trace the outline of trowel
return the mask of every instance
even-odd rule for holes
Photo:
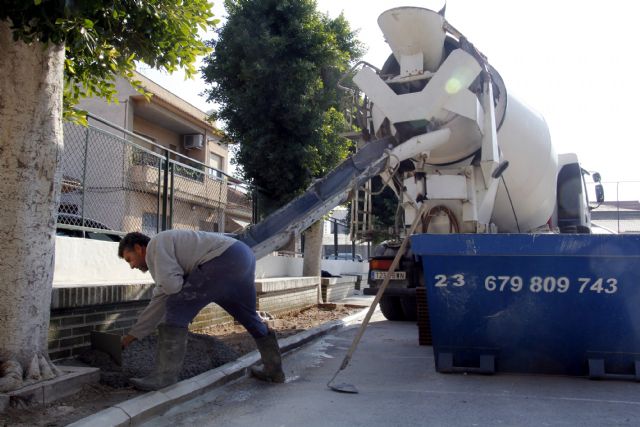
[[[91,333],[91,348],[109,354],[118,366],[122,366],[122,352],[121,335],[103,332],[93,331]]]

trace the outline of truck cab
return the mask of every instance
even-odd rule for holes
[[[599,206],[604,200],[604,193],[599,172],[591,173],[582,168],[579,163],[576,154],[572,153],[558,155],[557,194],[557,204],[549,224],[553,227],[557,227],[560,233],[591,233],[591,212],[593,208],[590,204],[587,188],[587,176],[595,183],[595,201]]]

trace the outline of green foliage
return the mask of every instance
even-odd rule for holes
[[[323,113],[321,127],[317,133],[319,139],[317,144],[308,147],[312,152],[312,159],[313,163],[306,165],[314,178],[324,176],[331,171],[332,168],[337,165],[349,155],[354,150],[354,145],[352,141],[339,135],[339,132],[349,128],[347,121],[342,113],[333,106]]]
[[[315,0],[227,0],[225,5],[229,18],[211,43],[214,51],[205,61],[203,72],[205,81],[211,85],[207,90],[209,100],[219,104],[220,108],[215,117],[226,122],[226,131],[230,138],[240,143],[236,151],[236,161],[242,168],[243,177],[262,189],[272,203],[262,206],[268,211],[282,205],[297,195],[311,183],[312,179],[322,176],[338,163],[345,158],[351,148],[351,142],[338,134],[348,127],[342,115],[337,111],[342,94],[337,91],[336,84],[340,76],[362,53],[361,46],[344,17],[332,19],[316,11]]]
[[[64,104],[66,119],[84,122],[84,113],[73,108],[82,97],[99,96],[110,102],[116,102],[115,77],[120,75],[128,79],[140,92],[144,93],[134,74],[136,60],[170,72],[183,68],[188,77],[196,72],[194,64],[197,57],[210,51],[197,32],[217,23],[206,0],[147,0],[143,1],[133,0],[4,0],[0,12],[0,20],[11,20],[14,39],[29,43],[33,42],[66,44]]]

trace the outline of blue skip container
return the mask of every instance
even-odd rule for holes
[[[625,378],[640,380],[640,235],[465,234],[445,235],[422,234],[411,237],[412,251],[422,259],[428,303],[434,353],[438,372],[471,372],[490,373],[501,372]]]

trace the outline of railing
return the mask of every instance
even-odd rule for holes
[[[87,127],[65,124],[65,148],[62,161],[63,181],[58,224],[59,234],[66,234],[69,230],[99,232],[116,235],[132,231],[141,231],[151,236],[162,230],[173,228],[189,229],[224,232],[237,231],[237,224],[252,222],[252,190],[250,186],[220,171],[93,116],[89,116],[91,124]],[[243,219],[234,223],[233,218]]]

